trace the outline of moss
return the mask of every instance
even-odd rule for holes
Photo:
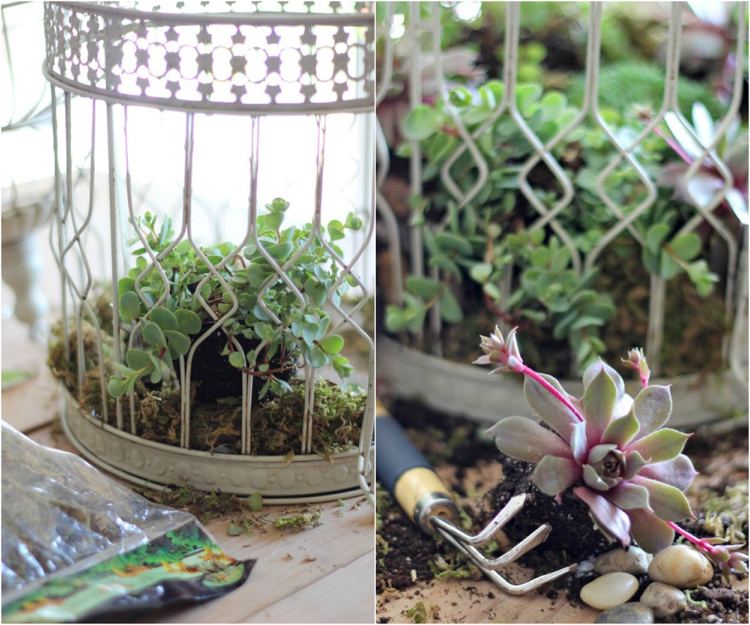
[[[97,353],[98,332],[90,322],[82,321],[81,328],[85,363],[83,384],[78,388],[78,332],[76,327],[69,327],[68,344],[70,358],[66,359],[62,323],[57,323],[52,330],[52,339],[48,352],[48,364],[52,372],[79,402],[86,412],[99,418],[103,417],[102,400],[107,402],[108,424],[115,424],[116,403],[103,388]],[[366,399],[365,393],[348,390],[329,380],[319,379],[315,382],[313,415],[312,452],[326,458],[358,446]],[[268,395],[252,405],[251,455],[284,455],[290,458],[301,449],[303,417],[305,406],[305,382],[299,378],[290,381],[291,390],[283,395]],[[191,445],[193,449],[217,453],[239,454],[241,450],[241,406],[239,397],[222,398],[215,402],[196,402],[197,383],[191,385]],[[181,391],[174,383],[153,387],[138,381],[134,395],[136,434],[144,439],[176,446],[180,444],[180,421]],[[101,331],[105,383],[112,371],[114,349],[112,336]],[[128,402],[122,402],[126,422],[130,421]],[[102,304],[96,307],[100,314],[106,314],[107,307]],[[99,322],[104,329],[106,318]]]
[[[274,522],[274,527],[283,531],[296,532],[319,526],[321,515],[320,511],[311,512],[284,516],[277,518]]]
[[[403,611],[403,615],[411,620],[412,623],[416,623],[418,624],[427,622],[427,610],[423,601],[419,601],[413,606]]]
[[[708,490],[700,506],[705,515],[702,528],[711,535],[726,539],[730,544],[743,544],[747,542],[748,522],[748,483],[744,482],[726,488],[722,495]]]

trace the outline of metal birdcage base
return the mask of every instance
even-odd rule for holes
[[[522,382],[509,376],[488,375],[487,370],[471,365],[458,363],[403,346],[390,339],[379,337],[377,344],[379,381],[391,397],[417,399],[434,410],[491,424],[503,417],[513,415],[532,415],[524,395]],[[747,390],[728,370],[717,374],[706,375],[692,374],[672,378],[654,379],[653,384],[671,384],[675,407],[670,421],[670,426],[688,429],[710,423],[714,424],[741,414],[747,414]],[[583,393],[582,381],[578,380],[560,380],[569,393],[580,397]],[[637,395],[640,384],[635,380],[626,382],[627,391],[632,395]]]
[[[358,469],[359,452],[355,449],[334,455],[329,461],[317,455],[294,456],[291,460],[283,456],[255,456],[212,453],[186,449],[143,439],[110,426],[84,413],[70,394],[64,390],[63,428],[68,439],[83,456],[97,466],[129,482],[159,490],[172,486],[185,486],[201,490],[247,495],[258,492],[271,503],[285,504],[323,502],[362,495]]]

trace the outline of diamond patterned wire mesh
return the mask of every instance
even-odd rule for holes
[[[610,127],[602,115],[599,104],[599,84],[603,5],[595,2],[589,3],[584,96],[583,103],[575,117],[545,143],[534,132],[517,106],[519,43],[522,3],[510,2],[505,5],[505,35],[503,59],[503,96],[492,115],[472,132],[467,130],[450,98],[443,66],[441,40],[441,12],[448,10],[438,4],[432,5],[427,18],[420,10],[419,3],[411,3],[408,10],[406,39],[411,43],[407,61],[411,70],[409,78],[409,101],[412,108],[422,104],[421,84],[423,77],[421,68],[427,57],[435,64],[435,75],[444,107],[451,116],[459,141],[440,168],[440,182],[456,203],[458,212],[473,201],[488,182],[490,171],[477,143],[500,119],[511,119],[533,150],[517,174],[518,188],[539,216],[527,229],[553,232],[569,251],[573,268],[579,276],[591,269],[616,238],[627,231],[642,248],[645,242],[633,223],[653,205],[656,198],[656,184],[638,159],[638,150],[645,137],[671,113],[700,148],[701,153],[685,171],[683,182],[686,187],[708,161],[714,163],[725,183],[708,202],[694,196],[695,215],[686,222],[678,234],[693,232],[705,220],[724,241],[727,251],[724,301],[727,317],[733,321],[735,330],[724,337],[724,361],[731,353],[736,365],[743,347],[737,338],[747,323],[746,307],[736,295],[739,242],[715,214],[715,210],[724,199],[733,182],[728,166],[715,151],[738,115],[744,77],[746,27],[746,4],[738,3],[736,54],[732,99],[710,145],[703,145],[678,108],[678,98],[683,2],[671,2],[663,100],[658,111],[633,140],[624,142]],[[570,233],[558,219],[570,205],[576,192],[573,182],[552,153],[563,139],[589,119],[602,130],[616,153],[598,173],[595,183],[597,197],[616,219],[588,253],[582,256]],[[666,280],[652,273],[650,280],[649,315],[646,349],[656,374],[659,370],[664,331]],[[646,191],[636,206],[620,206],[605,189],[606,180],[624,165],[634,171]],[[386,226],[386,235],[395,260],[391,268],[396,289],[394,303],[402,303],[404,289],[401,277],[401,242],[393,212],[379,191],[378,211]],[[529,173],[542,162],[562,189],[553,205],[547,205],[529,180]],[[422,150],[418,141],[409,141],[411,194],[419,198],[422,193]],[[378,70],[385,81],[378,84],[378,104],[392,86],[394,43],[388,35],[384,39],[384,63]],[[420,235],[422,225],[410,226],[411,275],[424,276],[424,247]],[[386,179],[389,166],[387,146],[382,139],[378,145],[379,185]],[[439,307],[431,308],[429,323],[434,335],[439,336],[442,324]],[[507,271],[500,288],[504,301],[509,297],[513,287],[511,271]],[[384,33],[392,32],[395,15],[390,11],[385,16]],[[429,347],[437,354],[441,354],[441,343],[437,341]],[[473,175],[467,175],[466,158],[468,152]],[[447,217],[433,231],[440,232],[446,228]],[[458,180],[453,168],[460,162],[462,166]],[[737,378],[746,384],[746,371]],[[432,277],[440,276],[433,268]]]

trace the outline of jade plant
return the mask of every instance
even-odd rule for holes
[[[746,571],[747,555],[737,552],[742,546],[721,544],[719,539],[698,539],[676,523],[694,516],[684,492],[697,474],[690,459],[682,451],[690,435],[665,427],[672,411],[672,400],[669,386],[649,384],[650,370],[642,349],[631,350],[624,362],[638,374],[642,389],[634,398],[626,393],[622,377],[610,366],[600,360],[589,366],[583,374],[584,393],[580,399],[570,395],[554,377],[537,372],[523,363],[514,328],[505,338],[497,327],[490,337],[480,337],[483,354],[474,364],[494,364],[496,371],[523,374],[525,395],[531,408],[544,425],[525,417],[513,416],[502,419],[489,430],[501,452],[516,459],[534,463],[531,480],[543,493],[560,501],[564,492],[570,491],[588,507],[591,516],[601,530],[627,547],[633,538],[645,551],[656,552],[672,544],[676,532],[712,558],[723,571]]]
[[[324,307],[328,301],[338,304],[346,290],[355,283],[350,275],[343,276],[331,250],[340,257],[344,254],[336,242],[346,236],[346,231],[361,229],[363,220],[351,212],[344,222],[333,220],[317,234],[311,224],[283,227],[288,201],[278,198],[266,205],[267,213],[257,217],[257,239],[238,251],[228,242],[199,248],[186,239],[175,244],[173,226],[167,217],[159,224],[156,215],[147,213],[137,222],[146,244],[132,251],[136,264],[118,284],[120,318],[129,341],[124,364],[116,363],[107,389],[114,398],[134,391],[137,381],[144,379],[153,384],[177,379],[177,364],[214,325],[221,328],[220,352],[230,365],[246,374],[258,377],[264,382],[258,396],[263,397],[269,390],[278,393],[289,391],[288,375],[302,355],[314,369],[330,364],[343,379],[351,373],[353,367],[342,353],[344,338],[329,332],[331,319]],[[282,269],[303,296],[304,302],[274,269],[271,261]],[[149,252],[158,258],[158,265],[147,260]]]
[[[617,152],[604,131],[585,120],[564,132],[580,112],[561,91],[546,91],[536,83],[518,84],[515,95],[517,106],[527,125],[543,144],[562,133],[563,137],[551,151],[573,188],[572,200],[555,216],[555,223],[541,227],[535,223],[542,216],[533,209],[519,185],[519,172],[535,151],[514,120],[506,113],[495,116],[504,99],[505,86],[494,79],[474,89],[459,86],[448,93],[447,99],[415,107],[404,122],[404,135],[420,145],[424,160],[422,180],[426,193],[412,198],[412,225],[422,229],[427,266],[439,272],[438,277],[412,276],[407,279],[403,303],[386,309],[386,326],[389,331],[420,333],[428,310],[437,305],[446,324],[460,323],[468,312],[477,309],[477,296],[496,317],[514,325],[536,324],[559,339],[567,341],[575,363],[582,370],[606,350],[600,329],[613,318],[615,311],[611,296],[597,287],[598,262],[584,272],[576,262],[584,259],[621,218],[606,206],[599,195],[598,176]],[[622,236],[637,236],[642,250],[641,264],[646,271],[669,280],[685,274],[701,295],[708,296],[718,278],[703,257],[707,242],[697,234],[680,230],[696,212],[684,199],[673,198],[673,187],[664,183],[653,202]],[[455,117],[476,140],[476,148],[488,166],[488,180],[470,201],[459,204],[440,174],[444,166],[464,145]],[[604,193],[626,213],[645,198],[644,186],[633,166],[620,166],[603,181]],[[640,143],[634,155],[652,179],[659,179],[663,168],[678,158],[661,136],[650,132]],[[628,145],[641,131],[648,118],[639,106],[623,111],[602,107],[602,116],[620,142]],[[527,180],[538,200],[550,209],[562,199],[560,183],[542,162],[529,172]],[[465,194],[475,185],[477,168],[471,150],[464,149],[447,170],[456,188]],[[515,287],[507,293],[503,288],[509,275]],[[410,144],[404,144],[399,153],[403,156],[410,154]]]

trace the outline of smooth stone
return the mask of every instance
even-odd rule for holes
[[[632,624],[649,623],[654,623],[654,614],[651,608],[638,602],[629,602],[605,611],[599,614],[594,623],[625,623]]]
[[[640,598],[640,602],[652,608],[656,616],[661,618],[673,615],[681,611],[687,607],[687,599],[683,591],[675,587],[659,582],[652,582],[645,590]]]
[[[593,608],[604,610],[618,606],[628,601],[639,588],[639,583],[636,577],[628,573],[614,572],[603,575],[583,586],[580,592],[580,599]]]
[[[647,572],[652,556],[638,547],[630,547],[629,549],[617,548],[603,554],[597,557],[594,563],[594,568],[598,573],[603,574],[614,572],[624,572],[636,575],[643,574]]]
[[[680,588],[690,588],[708,583],[713,578],[714,572],[711,562],[702,554],[695,549],[683,544],[668,547],[660,551],[654,556],[648,569],[649,576],[652,580],[665,583]]]

